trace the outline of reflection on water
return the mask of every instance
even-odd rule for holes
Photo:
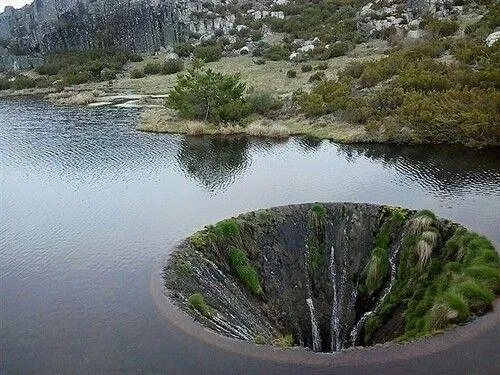
[[[473,150],[455,146],[436,146],[432,147],[424,146],[399,146],[377,145],[352,146],[338,145],[339,152],[348,159],[353,160],[358,157],[365,157],[380,163],[386,168],[393,169],[401,173],[407,183],[415,183],[430,191],[442,195],[457,196],[474,190],[485,193],[491,192],[498,193],[500,186],[500,149]]]
[[[485,234],[500,245],[500,157],[497,151],[474,152],[462,148],[426,147],[348,146],[306,138],[277,142],[271,140],[198,138],[140,133],[134,129],[138,111],[110,108],[60,108],[41,102],[6,102],[0,100],[1,199],[0,204],[0,265],[1,345],[0,368],[2,373],[193,373],[203,357],[203,368],[216,370],[225,363],[241,363],[241,358],[214,349],[180,332],[158,317],[148,289],[151,271],[164,257],[173,243],[204,225],[234,214],[271,206],[314,201],[360,201],[432,209],[442,216],[453,219]]]
[[[176,160],[179,164],[180,168],[197,181],[205,188],[210,191],[222,190],[232,183],[238,174],[242,173],[247,167],[249,162],[248,151],[249,143],[247,139],[242,137],[229,138],[229,139],[220,138],[186,137],[180,142],[180,146],[176,156]]]

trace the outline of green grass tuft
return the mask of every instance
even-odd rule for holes
[[[217,238],[221,239],[222,238],[227,238],[234,237],[240,235],[240,228],[238,222],[234,219],[225,219],[216,224],[213,228],[213,232]]]
[[[191,308],[197,311],[205,317],[211,319],[213,315],[212,311],[209,307],[205,302],[203,297],[200,293],[196,293],[192,295],[191,295],[188,300],[190,308]]]
[[[229,262],[230,265],[237,277],[253,294],[258,296],[262,294],[263,292],[260,282],[258,273],[251,265],[248,260],[247,256],[245,252],[239,249],[235,248],[231,248],[228,254]]]
[[[255,344],[260,345],[266,345],[267,343],[266,338],[262,335],[259,334],[255,336],[253,340]]]
[[[289,348],[293,346],[294,344],[294,340],[292,334],[287,334],[276,338],[273,340],[273,344],[280,347],[285,348]]]
[[[370,258],[363,272],[365,277],[365,284],[367,291],[370,295],[372,294],[382,286],[382,283],[386,276],[389,270],[389,262],[387,249],[376,247],[372,250]]]

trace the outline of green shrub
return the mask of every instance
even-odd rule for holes
[[[444,37],[452,35],[460,28],[457,22],[452,20],[446,19],[431,19],[424,22],[424,29],[427,30],[437,37]]]
[[[183,61],[179,59],[168,59],[163,64],[161,72],[164,74],[174,74],[182,71],[184,67]]]
[[[11,82],[8,82],[10,81],[4,78],[0,78],[0,90],[5,90],[10,89],[11,85]]]
[[[328,68],[328,64],[326,63],[321,63],[317,65],[314,68],[314,70],[326,70]]]
[[[71,69],[72,70],[68,70],[64,71],[63,75],[65,84],[70,85],[76,85],[86,83],[93,80],[95,78],[91,71],[79,71]]]
[[[272,45],[274,46],[270,46],[263,51],[263,57],[270,60],[275,61],[286,60],[289,56],[291,52],[289,49],[288,49],[283,45]]]
[[[255,344],[260,345],[266,345],[267,343],[267,342],[264,336],[259,334],[255,336],[253,340]]]
[[[450,291],[445,294],[443,298],[444,298],[444,303],[451,309],[457,312],[458,316],[457,318],[460,323],[464,321],[470,316],[470,311],[467,302],[463,296],[459,293]]]
[[[181,57],[188,57],[194,52],[195,48],[192,44],[188,43],[180,43],[175,45],[174,46],[174,53]]]
[[[107,81],[115,79],[117,75],[117,72],[114,70],[108,68],[104,68],[100,73],[100,78],[103,80]]]
[[[328,53],[328,58],[343,56],[349,51],[349,47],[347,43],[339,42],[332,44],[329,46]]]
[[[350,86],[346,83],[339,83],[332,81],[320,82],[310,93],[304,93],[299,96],[299,104],[307,117],[312,117],[345,110],[351,106],[352,100],[350,93]],[[317,72],[316,74],[320,73],[324,72]]]
[[[225,75],[221,73],[216,73],[210,69],[206,70],[200,69],[189,69],[187,73],[177,78],[177,82],[167,98],[167,105],[178,111],[182,118],[197,119],[217,123],[221,121],[238,121],[245,117],[249,114],[248,106],[243,98],[243,94],[245,90],[245,84],[241,82],[239,75]]]
[[[273,111],[276,111],[282,108],[283,104],[281,100],[271,93],[264,91],[251,91],[245,98],[246,102],[247,102],[252,113],[258,113],[262,115],[266,115]]]
[[[325,79],[325,73],[322,71],[318,71],[310,76],[309,81],[311,83],[317,82],[321,81]]]
[[[239,249],[231,248],[228,254],[229,263],[232,269],[235,273],[238,279],[249,289],[251,293],[258,296],[263,293],[261,285],[259,280],[259,276],[257,272],[250,264],[248,260],[245,252]]]
[[[146,76],[146,75],[142,69],[136,69],[138,68],[131,70],[130,74],[131,78],[136,79],[142,78]]]
[[[24,75],[20,74],[15,76],[13,81],[8,83],[10,83],[10,88],[17,90],[32,88],[33,88],[37,86],[36,81]]]
[[[341,71],[340,76],[356,78],[358,78],[363,74],[365,65],[364,64],[360,62],[354,61],[348,65]]]
[[[295,70],[288,70],[287,73],[287,78],[296,78],[297,76],[297,71]]]
[[[294,340],[292,334],[288,334],[277,337],[273,340],[273,344],[280,347],[285,348],[289,348],[293,346],[294,344]]]
[[[200,45],[195,48],[194,53],[193,51],[195,59],[200,59],[207,63],[217,61],[222,57],[222,53],[223,49],[220,45]]]
[[[310,64],[305,64],[301,66],[301,71],[304,72],[308,72],[312,71],[313,68],[312,67]]]
[[[130,61],[141,61],[142,57],[138,55],[118,50],[113,50],[93,49],[95,50],[61,52],[49,54],[45,57],[44,64],[36,69],[39,74],[46,75],[58,75],[68,84],[73,84],[84,83],[93,80],[108,80],[113,78],[111,72],[115,73],[120,72],[125,64]],[[109,72],[105,74],[101,77],[101,72]]]
[[[212,311],[209,307],[205,302],[203,297],[200,293],[196,293],[192,295],[191,295],[188,300],[190,308],[197,311],[205,317],[211,319],[213,315]]]
[[[159,62],[148,62],[144,67],[143,72],[147,75],[161,74],[163,70],[163,67],[161,63]]]

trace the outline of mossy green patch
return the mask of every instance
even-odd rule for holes
[[[284,348],[288,348],[293,346],[294,344],[293,334],[285,334],[274,339],[273,342],[274,345]]]
[[[460,227],[455,232],[447,241],[442,241],[437,219],[434,214],[428,211],[421,211],[409,219],[407,226],[408,230],[403,241],[395,283],[391,292],[375,313],[367,322],[365,329],[365,340],[369,340],[372,333],[391,317],[398,305],[404,306],[402,335],[397,339],[404,341],[431,334],[452,324],[465,322],[474,314],[481,314],[489,309],[494,298],[494,293],[500,291],[500,264],[497,253],[491,243],[485,238]],[[423,265],[419,247],[424,242],[430,251]]]
[[[236,248],[230,248],[228,255],[229,264],[239,280],[249,289],[251,293],[258,296],[262,294],[263,292],[260,282],[258,273],[252,265],[250,264],[246,254],[244,251]]]
[[[262,335],[258,334],[259,335],[254,336],[253,342],[258,345],[263,345],[267,344],[266,338]]]
[[[192,295],[191,295],[188,300],[190,308],[191,308],[197,311],[205,317],[211,319],[213,315],[212,311],[209,307],[205,302],[204,298],[201,293],[196,293]]]

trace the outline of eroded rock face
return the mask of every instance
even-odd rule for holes
[[[413,324],[425,334],[453,322],[464,321],[470,318],[454,310],[454,302],[447,303],[448,294],[464,288],[464,302],[472,288],[482,288],[482,296],[500,279],[498,254],[487,240],[443,219],[438,219],[428,211],[417,212],[393,207],[350,203],[326,203],[288,206],[253,212],[226,220],[197,233],[177,246],[164,270],[165,285],[176,305],[219,334],[245,340],[257,338],[271,344],[276,338],[291,334],[294,344],[325,352],[338,351],[348,347],[392,340],[398,337],[419,337],[420,331],[414,331]],[[466,276],[477,273],[477,264],[489,258],[487,266],[494,284],[487,283],[479,276]],[[484,300],[480,309],[475,297],[469,301],[470,313],[480,314],[488,311],[491,301]],[[403,321],[404,312],[425,309],[421,315]],[[193,303],[193,295],[204,299],[202,306]],[[460,280],[453,288],[448,280]],[[484,254],[477,251],[479,242],[484,249]],[[454,267],[444,267],[448,260]]]
[[[357,283],[369,257],[376,234],[383,218],[381,206],[353,204],[327,204],[324,229],[319,234],[321,243],[315,244],[315,229],[311,227],[309,213],[311,205],[288,206],[249,214],[240,217],[243,233],[243,247],[250,249],[249,258],[260,276],[265,297],[255,296],[247,292],[233,276],[227,264],[211,254],[209,249],[195,249],[187,240],[179,246],[165,272],[166,283],[174,298],[186,309],[190,294],[201,292],[217,312],[214,319],[201,318],[203,323],[217,332],[232,337],[249,340],[259,334],[271,340],[282,332],[289,332],[303,345],[321,351],[339,350],[352,344],[351,332],[358,318],[356,311]],[[313,321],[318,332],[313,332]]]
[[[234,15],[226,14],[217,14],[206,8],[205,2],[213,6],[224,4],[224,1],[216,0],[205,1],[195,0],[65,0],[36,0],[31,4],[19,10],[8,7],[0,16],[0,39],[18,41],[21,48],[31,52],[45,52],[72,50],[84,50],[94,48],[121,48],[134,52],[156,51],[181,40],[191,32],[196,32],[201,34],[212,33],[218,30],[226,31],[233,27]]]

